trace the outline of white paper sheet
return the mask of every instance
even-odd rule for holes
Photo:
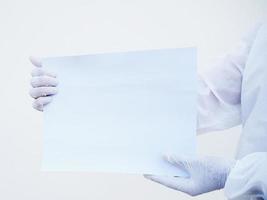
[[[169,49],[116,53],[110,53],[80,56],[48,58],[43,60],[43,65],[46,70],[57,73],[59,82],[58,88],[59,92],[54,98],[53,102],[45,109],[44,122],[44,144],[42,169],[52,171],[80,171],[103,172],[115,172],[145,174],[182,175],[178,170],[162,159],[165,153],[188,155],[195,155],[196,105],[196,48],[183,48],[181,49]]]

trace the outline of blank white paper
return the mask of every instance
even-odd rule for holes
[[[79,171],[133,173],[138,174],[179,175],[184,175],[163,159],[163,154],[170,154],[194,156],[196,149],[195,133],[196,129],[196,48],[179,48],[177,49],[169,49],[114,53],[107,53],[91,55],[47,58],[43,59],[43,66],[46,70],[57,74],[59,82],[58,93],[54,98],[52,103],[45,108],[44,117],[44,139],[42,169],[50,171]]]

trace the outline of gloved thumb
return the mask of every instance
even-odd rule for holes
[[[42,64],[41,59],[33,56],[30,56],[29,59],[32,64],[37,67],[42,67]]]
[[[165,159],[170,163],[178,168],[183,171],[190,176],[191,167],[192,163],[193,165],[194,159],[190,157],[180,156],[172,155],[169,155],[165,156]]]

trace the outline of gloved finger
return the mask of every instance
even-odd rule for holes
[[[45,87],[51,86],[56,87],[58,84],[58,80],[55,78],[48,76],[37,76],[39,77],[34,77],[31,79],[31,83],[32,87],[36,88],[37,87],[43,87],[47,86]]]
[[[43,68],[37,68],[37,67],[33,69],[31,73],[32,77],[42,76],[46,76],[44,75],[56,78],[58,76],[54,73],[48,72],[42,69]]]
[[[33,88],[30,90],[30,94],[33,98],[37,98],[42,97],[54,95],[57,93],[57,88],[55,87],[39,87],[37,88]]]
[[[36,57],[30,56],[29,59],[32,64],[37,67],[42,67],[42,64],[41,59]]]
[[[165,159],[173,165],[177,167],[185,172],[190,175],[190,170],[192,165],[194,161],[194,159],[190,157],[179,156],[173,155],[168,155],[164,157]]]
[[[35,70],[34,68],[31,74],[33,75],[31,76],[40,76],[45,75],[49,76],[56,77],[56,74],[48,72],[46,72],[46,71],[42,69],[42,62],[40,58],[34,57],[31,56],[29,59],[34,66],[36,66]]]
[[[48,97],[40,97],[35,100],[34,100],[33,104],[33,108],[40,111],[43,111],[44,106],[48,104],[52,101],[52,97],[50,96],[46,96]]]
[[[188,179],[180,177],[176,177],[160,176],[149,175],[145,175],[144,177],[152,181],[156,182],[172,189],[180,191],[188,194],[191,195],[192,187],[193,185],[191,179]]]

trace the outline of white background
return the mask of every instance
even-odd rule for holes
[[[31,100],[28,94],[31,66],[28,60],[29,55],[47,56],[52,55],[69,55],[117,51],[145,49],[166,48],[197,45],[199,49],[199,67],[203,66],[215,57],[223,54],[234,46],[245,32],[263,13],[267,13],[267,4],[265,0],[150,0],[97,0],[64,0],[46,0],[42,1],[32,0],[0,0],[0,90],[1,94],[0,103],[0,199],[11,200],[59,200],[112,199],[116,200],[125,199],[153,200],[190,199],[188,196],[148,181],[141,176],[114,174],[70,173],[45,173],[40,171],[42,140],[42,114],[31,109]],[[221,133],[213,133],[198,137],[199,153],[229,157],[233,157],[240,130],[238,127]],[[213,192],[194,199],[224,199],[223,192]]]

